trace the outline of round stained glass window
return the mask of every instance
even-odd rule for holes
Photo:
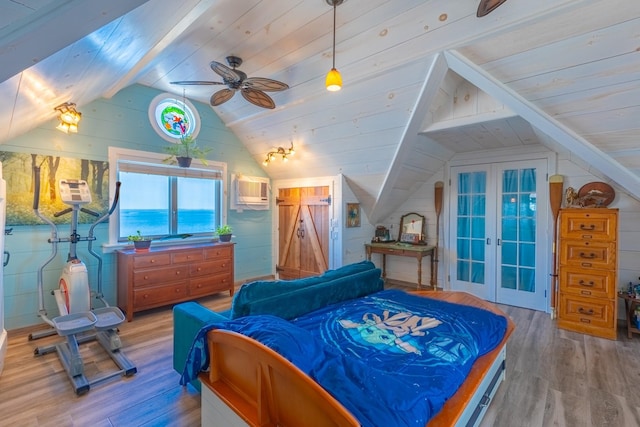
[[[197,111],[191,102],[185,98],[179,99],[174,94],[164,93],[155,97],[152,101],[149,107],[149,119],[153,128],[161,137],[170,142],[178,142],[180,138],[190,136],[195,139],[199,133],[200,127],[200,118]]]

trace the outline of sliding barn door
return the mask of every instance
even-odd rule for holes
[[[280,279],[288,280],[321,274],[328,269],[329,243],[329,186],[317,187],[287,188],[279,190],[277,202],[278,214],[279,252],[277,270]]]

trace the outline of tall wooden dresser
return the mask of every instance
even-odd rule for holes
[[[132,249],[118,250],[118,305],[126,314],[127,320],[131,321],[135,312],[197,298],[223,291],[228,291],[232,297],[234,290],[234,243],[209,243],[182,246],[153,247],[147,252],[136,252]]]
[[[560,210],[560,227],[558,257],[559,270],[558,327],[569,330],[610,339],[617,339],[617,307],[616,294],[617,272],[617,236],[618,210],[603,208],[567,208]]]

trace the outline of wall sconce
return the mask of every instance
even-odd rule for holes
[[[289,156],[294,156],[295,152],[293,145],[291,142],[291,147],[287,149],[282,148],[284,147],[279,147],[274,151],[269,152],[266,156],[265,160],[263,161],[263,165],[266,166],[270,163],[276,160],[277,156],[281,156],[283,162],[287,162]]]
[[[81,113],[76,110],[76,104],[74,103],[66,102],[54,108],[54,110],[58,112],[58,118],[60,122],[56,129],[60,130],[66,133],[78,133],[78,124],[81,118]]]

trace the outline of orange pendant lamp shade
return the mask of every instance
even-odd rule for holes
[[[339,91],[342,87],[342,80],[341,76],[339,72],[336,68],[332,68],[327,74],[326,79],[326,86],[327,90],[332,91]]]

